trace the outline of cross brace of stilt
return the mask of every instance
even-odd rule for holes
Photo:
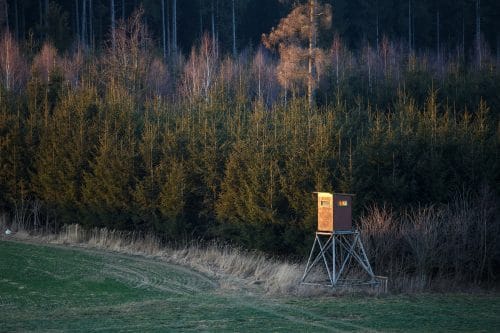
[[[325,285],[333,287],[339,286],[363,284],[378,284],[379,282],[373,272],[362,243],[360,235],[358,231],[337,231],[335,232],[316,232],[315,238],[308,260],[301,282],[303,284],[316,284]],[[314,283],[307,280],[312,270],[316,265],[322,265],[325,269],[329,280],[324,283]],[[353,279],[346,275],[347,271],[355,264],[359,265],[367,274],[367,279]]]

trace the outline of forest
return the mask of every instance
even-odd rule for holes
[[[309,251],[316,226],[313,191],[355,193],[355,223],[362,231],[375,267],[393,274],[405,273],[478,282],[494,282],[500,266],[499,220],[500,170],[500,4],[496,1],[264,1],[224,0],[202,1],[134,1],[116,0],[34,1],[0,1],[0,213],[12,223],[31,229],[56,230],[67,224],[80,223],[85,227],[154,232],[166,242],[218,240],[275,255],[302,257]]]
[[[225,52],[236,54],[249,47],[254,48],[260,44],[262,34],[268,32],[301,1],[295,0],[74,0],[70,1],[52,0],[0,0],[0,25],[9,26],[16,39],[30,42],[31,47],[40,47],[43,41],[48,40],[60,51],[72,50],[77,40],[94,49],[102,50],[111,36],[111,27],[121,20],[126,19],[139,7],[144,8],[143,19],[159,51],[170,53],[178,48],[186,55],[206,31],[217,39],[219,47]],[[403,41],[414,50],[442,49],[447,52],[468,52],[476,46],[476,36],[481,35],[483,42],[496,51],[500,44],[500,4],[494,0],[441,0],[437,1],[393,0],[321,0],[333,7],[332,29],[323,33],[323,47],[330,47],[335,34],[339,34],[347,47],[359,49],[367,43],[373,46],[379,44],[384,36],[393,41]]]

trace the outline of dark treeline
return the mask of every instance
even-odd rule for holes
[[[315,206],[310,193],[318,190],[356,193],[356,216],[369,213],[372,204],[386,205],[398,212],[421,205],[445,205],[466,191],[473,199],[486,192],[498,198],[500,173],[500,120],[500,73],[497,59],[489,52],[482,53],[481,61],[467,62],[465,54],[478,55],[473,44],[464,52],[410,51],[404,42],[381,38],[378,44],[366,43],[351,49],[339,34],[324,52],[314,106],[305,99],[304,86],[283,84],[282,62],[262,47],[240,51],[234,57],[221,52],[214,36],[207,34],[184,56],[180,53],[166,60],[146,27],[149,19],[138,11],[125,22],[118,22],[99,53],[82,46],[61,52],[49,40],[33,50],[26,41],[17,41],[13,33],[4,33],[0,44],[0,209],[16,223],[34,228],[58,228],[64,224],[79,222],[89,228],[102,227],[155,232],[170,241],[198,238],[216,238],[277,254],[306,254],[315,228]],[[468,231],[486,245],[497,244],[497,233],[486,233],[498,224],[498,213],[484,215],[484,229],[476,230],[477,223]],[[500,257],[498,245],[488,255],[474,252],[485,272],[497,266]],[[496,199],[484,210],[497,212]],[[393,250],[409,256],[397,242]]]
[[[78,40],[92,48],[101,49],[110,36],[111,26],[122,19],[127,19],[139,7],[144,8],[144,18],[157,45],[162,49],[165,41],[165,51],[170,52],[177,48],[187,53],[206,31],[215,36],[225,52],[237,51],[260,43],[261,34],[269,32],[297,1],[287,0],[80,0],[65,1],[58,0],[1,0],[0,5],[0,24],[10,29],[19,40],[26,40],[39,46],[48,39],[61,51],[67,50]],[[500,42],[500,3],[495,0],[441,0],[437,1],[395,0],[375,0],[371,1],[349,0],[322,1],[334,7],[332,33],[337,32],[350,47],[361,47],[365,41],[377,46],[385,35],[391,40],[404,41],[411,49],[448,49],[458,52],[477,48],[477,43],[490,46],[493,53],[498,53]],[[325,39],[331,43],[333,35]]]

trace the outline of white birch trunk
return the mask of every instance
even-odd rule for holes
[[[48,30],[49,22],[48,23],[49,7],[49,1],[47,0],[45,0],[45,28],[47,29],[46,31]]]
[[[14,3],[14,12],[15,18],[14,16],[15,24],[15,36],[18,41],[19,39],[19,28],[18,11],[18,4],[17,0],[15,0]]]
[[[3,12],[2,15],[5,15],[3,19],[5,20],[6,30],[8,33],[10,30],[9,21],[8,8],[8,4],[7,0],[4,0],[0,2],[0,6],[4,7],[3,8]]]
[[[10,56],[11,48],[11,38],[10,34],[7,34],[5,39],[6,41],[5,45],[6,51],[5,49],[6,54],[5,61],[5,75],[6,83],[5,81],[6,86],[6,90],[9,91],[10,89],[11,66],[11,54]]]
[[[440,63],[440,58],[441,54],[440,49],[440,12],[438,7],[436,17],[436,26],[437,42],[436,46],[438,63]]]
[[[410,54],[412,50],[411,35],[412,37],[411,20],[411,0],[408,0],[408,44],[409,52]]]
[[[85,44],[86,44],[87,36],[87,27],[86,16],[87,18],[86,9],[86,0],[83,0],[82,5],[83,5],[82,10],[82,21],[81,19],[82,26],[82,30],[81,28],[82,34],[82,43]]]
[[[215,42],[215,13],[213,0],[212,0],[211,5],[211,22],[212,40],[214,44]]]
[[[39,17],[40,23],[39,21],[40,26],[43,26],[43,15],[42,4],[42,0],[39,0]]]
[[[162,0],[161,2],[162,14],[162,38],[163,50],[163,54],[164,62],[167,58],[166,49],[166,35],[165,16],[165,0]]]
[[[79,39],[81,38],[80,33],[80,25],[79,8],[79,0],[75,0],[75,21],[77,37]]]
[[[173,51],[176,55],[177,51],[177,0],[173,0],[172,17],[172,41]]]
[[[376,3],[376,40],[377,54],[379,50],[379,11],[378,0]]]
[[[312,107],[313,103],[314,95],[314,52],[316,45],[315,46],[316,36],[316,7],[317,5],[316,0],[309,0],[309,39],[308,62],[308,90],[307,95],[308,97],[309,107]]]
[[[200,39],[203,35],[203,22],[202,5],[202,0],[199,0],[199,18],[200,34]]]
[[[94,35],[93,18],[93,1],[95,0],[88,0],[89,2],[89,41],[92,49],[94,49],[95,43]]]
[[[112,41],[112,45],[114,51],[116,47],[115,20],[115,7],[114,0],[110,0],[110,5],[111,23],[111,27]]]
[[[233,53],[233,57],[236,57],[236,28],[235,9],[235,0],[232,0],[232,39]]]
[[[464,4],[462,4],[462,57],[466,58],[465,57],[465,13]]]
[[[500,71],[500,34],[497,30],[496,46],[497,45],[496,49],[497,63],[497,71]]]
[[[480,0],[476,0],[476,31],[475,35],[476,39],[476,51],[477,61],[480,68],[481,66],[482,61],[481,46],[481,39],[480,35],[481,33],[480,22],[481,22],[480,15]]]
[[[166,25],[167,33],[166,31],[167,45],[167,52],[169,56],[171,53],[171,37],[170,18],[169,10],[170,8],[170,4],[169,0],[167,0],[166,9]]]

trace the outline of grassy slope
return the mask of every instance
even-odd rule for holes
[[[500,296],[444,295],[394,296],[380,298],[368,297],[315,298],[303,299],[292,298],[280,299],[251,295],[242,291],[223,291],[217,287],[217,283],[202,275],[184,268],[145,258],[74,248],[67,248],[0,241],[0,331],[52,330],[77,331],[105,330],[128,331],[164,331],[168,330],[197,331],[328,331],[376,330],[381,331],[500,331]]]

